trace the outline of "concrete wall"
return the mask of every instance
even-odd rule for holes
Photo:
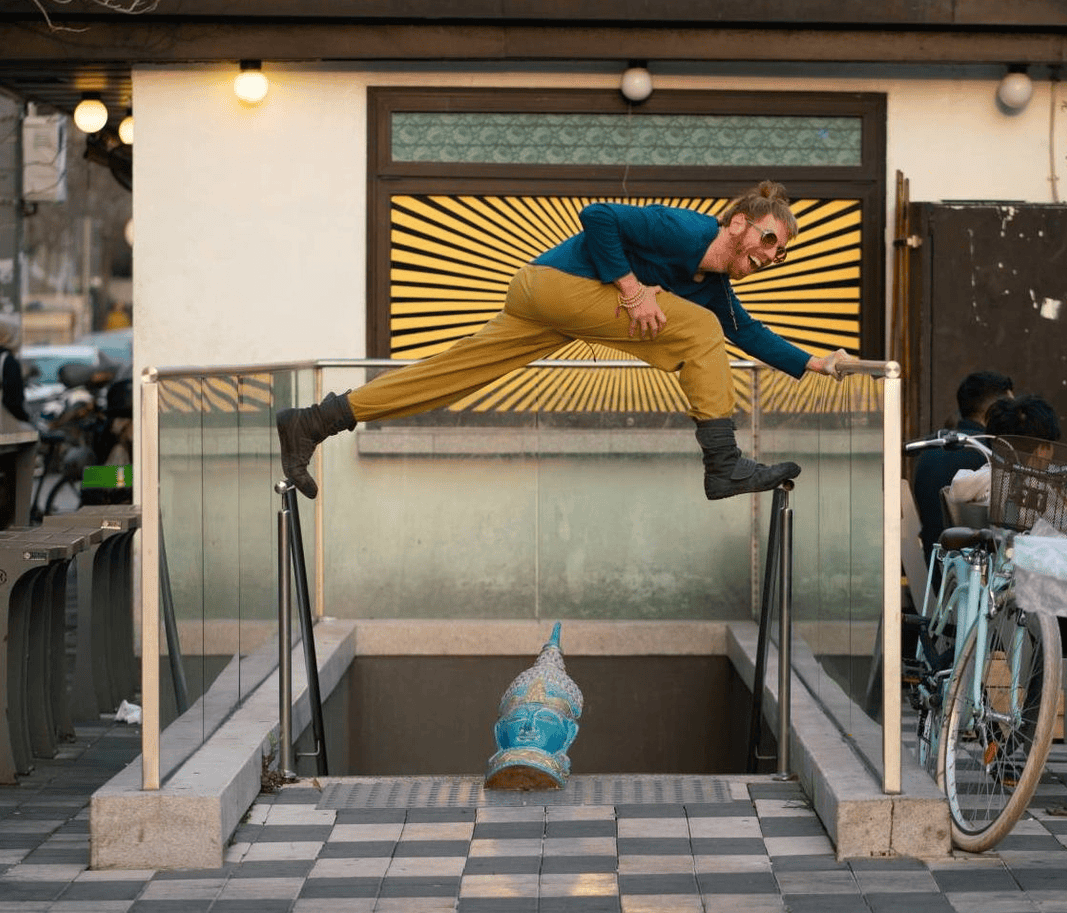
[[[580,688],[589,711],[579,720],[580,732],[569,753],[574,770],[584,773],[627,773],[728,774],[745,772],[751,694],[725,656],[568,656],[567,671]],[[531,665],[530,657],[376,656],[356,658],[350,677],[347,768],[331,768],[331,774],[369,776],[484,775],[487,760],[496,749],[493,736],[499,701],[512,680]]]

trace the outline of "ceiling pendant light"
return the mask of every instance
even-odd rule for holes
[[[86,93],[73,112],[74,124],[82,131],[88,134],[98,133],[107,124],[108,116],[107,108],[100,99],[99,95],[94,93]]]
[[[118,134],[121,141],[127,145],[132,145],[134,137],[134,120],[131,109],[127,109],[126,115],[120,123],[118,129]]]
[[[241,60],[240,65],[240,72],[234,79],[234,92],[241,101],[251,105],[259,104],[266,97],[269,87],[268,81],[261,69],[261,62],[257,60]]]

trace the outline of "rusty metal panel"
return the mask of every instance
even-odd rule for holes
[[[961,379],[972,370],[998,370],[1013,377],[1016,393],[1039,393],[1050,401],[1063,422],[1067,421],[1067,205],[1052,204],[961,202],[916,204],[921,216],[919,259],[923,276],[919,331],[920,397],[925,420],[921,432],[935,429],[956,412],[955,391]]]

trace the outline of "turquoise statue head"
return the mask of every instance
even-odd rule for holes
[[[567,753],[577,734],[583,701],[581,692],[566,672],[560,646],[561,623],[557,622],[550,639],[546,642],[534,664],[515,679],[504,693],[499,706],[499,718],[493,730],[498,750],[489,760],[485,784],[487,788],[512,789],[558,789],[564,786],[571,770]]]

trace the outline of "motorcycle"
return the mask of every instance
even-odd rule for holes
[[[67,364],[59,369],[58,376],[64,391],[41,409],[37,422],[42,448],[40,473],[31,506],[31,523],[40,523],[43,516],[60,512],[65,504],[132,503],[132,493],[126,473],[132,464],[133,402],[133,382],[130,368],[123,363],[107,361],[99,365]],[[83,487],[87,469],[115,469],[115,487]],[[40,499],[47,484],[43,506]]]

